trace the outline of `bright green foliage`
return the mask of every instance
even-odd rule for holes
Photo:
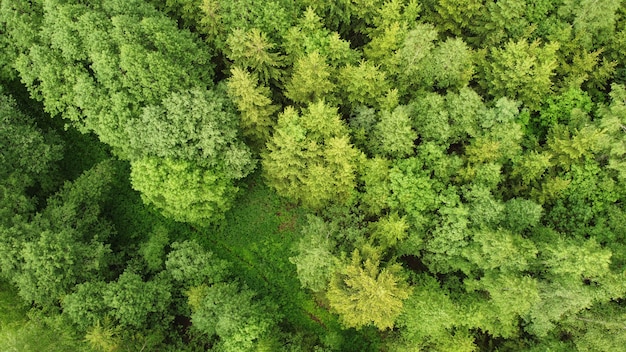
[[[42,7],[40,3],[25,0],[4,1],[0,5],[0,29],[2,32],[0,39],[0,50],[3,54],[0,60],[0,79],[7,80],[16,79],[16,73],[13,66],[16,59],[21,53],[29,48],[36,39],[38,34],[38,30],[43,18],[42,12]]]
[[[165,253],[165,248],[170,242],[167,229],[162,226],[155,226],[147,241],[142,243],[138,251],[146,263],[148,269],[155,272],[163,268]]]
[[[569,241],[560,239],[556,239],[542,250],[543,263],[552,275],[567,277],[577,281],[588,280],[595,282],[601,281],[600,279],[609,273],[609,268],[611,253],[608,249],[603,248],[592,238],[584,241]],[[559,246],[552,246],[555,244]]]
[[[169,304],[170,296],[170,290],[166,281],[162,280],[154,280],[146,282],[137,274],[126,271],[116,281],[108,284],[106,289],[103,294],[103,298],[106,305],[111,309],[113,317],[123,326],[136,327],[144,326],[151,313],[162,314]]]
[[[514,198],[509,200],[505,204],[505,217],[503,224],[514,233],[520,233],[525,230],[536,226],[540,221],[542,214],[542,207],[538,204],[534,203],[533,201],[521,198]]]
[[[107,352],[111,352],[115,351],[119,349],[121,344],[120,338],[117,336],[118,330],[107,326],[103,326],[99,323],[98,323],[88,330],[85,336],[85,339],[94,350]]]
[[[392,111],[383,111],[380,117],[380,121],[376,124],[373,135],[376,143],[374,149],[379,155],[397,159],[412,155],[414,147],[414,142],[417,138],[417,134],[412,128],[412,122],[408,114],[408,108],[405,106],[400,106]]]
[[[463,40],[457,38],[453,39],[449,39],[439,44],[424,61],[422,70],[424,70],[423,77],[424,83],[428,86],[434,86],[441,89],[457,89],[465,87],[469,82],[474,72],[472,53]]]
[[[268,84],[271,80],[275,81],[281,78],[282,73],[279,69],[282,65],[283,60],[279,54],[272,50],[277,46],[270,41],[264,33],[257,29],[252,29],[245,31],[241,29],[237,29],[230,34],[227,41],[228,48],[227,57],[240,67],[251,71],[264,84]]]
[[[34,125],[33,120],[22,113],[17,109],[15,102],[10,96],[0,95],[0,148],[2,152],[0,156],[0,224],[9,226],[13,221],[19,221],[18,217],[25,215],[33,210],[33,203],[26,193],[26,189],[33,186],[37,183],[46,183],[46,173],[50,171],[53,162],[60,159],[61,145],[51,139],[52,135],[46,135]]]
[[[599,350],[604,351],[619,350],[626,342],[626,335],[624,327],[626,320],[625,310],[613,301],[608,303],[595,305],[590,309],[582,312],[568,319],[565,330],[573,335],[577,349],[581,351],[595,351]]]
[[[371,233],[371,238],[376,244],[378,248],[386,249],[394,247],[399,242],[404,240],[408,235],[409,225],[405,217],[400,217],[396,212],[384,217],[371,225],[372,228]]]
[[[285,86],[285,96],[296,103],[305,104],[313,103],[319,100],[324,100],[329,103],[336,102],[332,95],[334,89],[334,85],[329,78],[333,75],[333,70],[325,63],[326,59],[317,52],[314,52],[297,59],[294,65],[294,72],[291,78]]]
[[[372,215],[380,215],[384,209],[389,208],[390,194],[389,171],[391,167],[391,162],[385,158],[376,157],[374,158],[365,160],[362,164],[363,170],[360,174],[360,180],[364,185],[363,190],[360,194],[361,198],[361,204],[365,212]]]
[[[561,125],[556,125],[550,132],[547,138],[548,149],[552,155],[554,164],[559,166],[564,169],[569,169],[573,165],[579,165],[593,158],[594,154],[606,148],[607,139],[605,132],[596,128],[595,126],[586,126],[572,133],[568,129]]]
[[[240,125],[243,135],[253,139],[262,144],[269,139],[274,122],[274,113],[278,110],[278,106],[272,104],[269,87],[260,84],[249,72],[238,67],[231,68],[231,77],[227,80],[228,94],[236,106],[240,113]]]
[[[390,208],[395,211],[401,211],[406,214],[414,226],[421,226],[423,221],[425,220],[424,213],[433,210],[436,204],[437,199],[433,184],[429,176],[423,169],[424,165],[416,158],[410,158],[396,161],[389,172],[389,178],[391,194],[389,201]]]
[[[552,78],[556,64],[556,52],[559,47],[557,43],[550,43],[540,46],[540,42],[536,41],[529,43],[526,39],[515,41],[510,41],[502,48],[495,48],[491,49],[488,63],[483,68],[483,79],[481,83],[491,96],[498,97],[509,97],[520,101],[526,106],[532,109],[538,109],[540,102],[544,101],[552,89]]]
[[[405,309],[398,319],[398,323],[402,328],[401,338],[405,345],[421,350],[430,348],[445,351],[473,351],[475,347],[470,339],[459,329],[463,322],[460,309],[447,294],[445,289],[441,289],[436,279],[427,275],[420,275],[416,281],[412,294],[405,302]],[[455,326],[457,330],[453,333]]]
[[[195,223],[201,225],[206,225],[222,217],[224,211],[228,209],[238,190],[229,179],[213,171],[186,161],[179,161],[172,159],[143,158],[131,163],[131,177],[133,188],[141,192],[143,201],[154,206],[166,216],[178,221]]]
[[[445,109],[448,114],[449,123],[451,131],[451,137],[450,142],[456,143],[468,140],[471,137],[479,135],[481,115],[485,113],[486,108],[482,98],[471,88],[466,87],[460,89],[458,93],[448,93],[445,97]]]
[[[138,116],[142,107],[157,104],[172,92],[206,86],[213,74],[206,48],[189,32],[179,30],[174,22],[143,1],[134,0],[123,4],[113,1],[106,1],[100,5],[61,4],[56,1],[45,1],[44,6],[44,17],[38,42],[31,43],[28,50],[17,61],[15,65],[32,95],[42,100],[47,111],[53,114],[61,114],[79,127],[96,132],[101,140],[114,147],[124,149],[128,142],[125,125],[129,120]]]
[[[101,323],[104,324],[104,319],[106,316],[108,308],[103,298],[103,294],[107,287],[107,283],[100,281],[91,281],[76,285],[72,293],[65,296],[62,302],[63,314],[67,316],[80,330],[84,331]]]
[[[467,261],[462,256],[463,248],[469,245],[468,238],[470,234],[468,227],[470,226],[469,215],[469,206],[460,203],[459,195],[454,195],[438,210],[439,216],[431,231],[425,237],[424,246],[423,260],[431,272],[436,272],[447,273],[459,270],[459,268],[467,266]]]
[[[502,230],[481,230],[476,231],[472,236],[472,243],[463,250],[463,255],[481,270],[488,271],[492,271],[497,270],[503,273],[518,272],[523,272],[527,270],[536,257],[538,251],[532,241],[523,238],[517,234]]]
[[[420,24],[407,33],[405,38],[400,47],[396,52],[397,59],[395,59],[398,63],[397,76],[400,83],[399,88],[401,95],[405,95],[414,96],[414,92],[417,88],[421,88],[428,85],[429,82],[424,82],[425,74],[425,70],[428,66],[427,63],[435,46],[434,42],[437,37],[437,32],[432,25],[426,24]]]
[[[298,256],[290,257],[290,262],[296,265],[298,278],[304,288],[308,288],[315,292],[319,292],[325,290],[331,279],[334,275],[338,265],[338,259],[331,253],[336,245],[332,236],[339,230],[335,224],[324,222],[323,218],[309,216],[307,223],[301,230],[302,237],[299,242],[296,251]]]
[[[480,17],[480,11],[483,5],[483,2],[479,0],[439,0],[434,7],[436,12],[433,18],[440,27],[444,30],[449,31],[456,35],[460,35],[464,29],[468,28],[476,19]]]
[[[548,332],[556,327],[556,323],[565,317],[570,316],[590,307],[597,301],[606,300],[624,288],[617,288],[623,285],[619,275],[614,275],[609,268],[611,260],[611,251],[601,247],[595,239],[584,240],[562,239],[558,233],[545,229],[538,233],[541,239],[540,258],[549,281],[542,283],[540,290],[541,301],[531,309],[530,316],[533,322],[526,330],[538,336],[545,336]]]
[[[42,351],[51,352],[88,352],[92,351],[82,339],[82,336],[78,336],[69,325],[67,321],[58,316],[47,317],[42,314],[29,314],[29,317],[19,324],[14,324],[3,326],[0,330],[0,350],[10,352],[38,352]]]
[[[500,223],[505,215],[503,213],[505,208],[503,203],[494,196],[488,185],[475,184],[466,189],[463,195],[466,200],[469,207],[469,218],[472,223],[477,226],[491,227]]]
[[[115,281],[107,283],[99,281],[91,281],[77,286],[75,292],[65,297],[63,301],[64,315],[66,315],[84,331],[88,331],[92,335],[99,333],[106,334],[108,322],[121,329],[108,332],[109,337],[125,335],[132,336],[128,330],[145,331],[149,329],[156,333],[169,324],[172,317],[168,312],[172,297],[172,288],[168,280],[160,276],[148,281],[144,281],[141,276],[126,269]]]
[[[204,334],[211,336],[216,335],[220,338],[220,347],[227,351],[248,351],[253,348],[257,340],[268,332],[273,323],[271,318],[262,304],[254,299],[255,293],[248,289],[240,287],[235,281],[231,283],[217,283],[210,286],[205,285],[192,288],[188,293],[189,301],[192,311],[192,326]]]
[[[449,122],[449,114],[445,105],[445,99],[437,93],[428,93],[427,94],[414,100],[411,106],[412,110],[412,116],[415,130],[424,141],[430,141],[440,143],[446,143],[450,137],[451,134]]]
[[[366,58],[380,64],[384,71],[393,76],[401,75],[404,73],[400,71],[401,59],[398,51],[402,46],[408,32],[416,26],[418,31],[424,29],[427,34],[425,38],[431,38],[430,41],[435,39],[428,34],[437,34],[430,31],[431,27],[418,24],[415,21],[418,16],[419,6],[416,1],[411,1],[404,5],[403,1],[393,0],[385,3],[379,10],[379,14],[375,19],[375,28],[368,29],[368,36],[372,39],[364,48],[364,53]]]
[[[374,128],[380,118],[375,109],[362,106],[360,106],[352,111],[349,121],[349,128],[353,142],[360,150],[367,152],[372,149]]]
[[[268,151],[263,156],[263,167],[269,185],[275,188],[279,194],[295,201],[301,201],[306,208],[319,209],[332,201],[345,204],[351,197],[355,185],[357,152],[350,143],[345,124],[340,120],[336,110],[321,101],[310,105],[300,114],[290,107],[280,114],[274,134],[267,146]]]
[[[195,5],[189,17],[201,33],[206,35],[209,42],[218,50],[225,51],[227,47],[227,37],[233,30],[240,29],[245,31],[255,28],[271,36],[272,41],[281,38],[297,16],[298,3],[284,0],[270,1],[246,0],[240,1],[218,0],[194,0]],[[184,3],[190,0],[175,0]],[[181,10],[185,10],[185,4]]]
[[[410,106],[414,129],[425,142],[434,142],[441,145],[468,141],[470,137],[477,137],[481,128],[479,121],[483,120],[487,110],[481,98],[475,91],[467,87],[460,89],[458,93],[449,93],[444,96],[434,93],[427,93],[418,97],[411,102]]]
[[[607,107],[603,107],[600,111],[601,119],[599,123],[604,132],[612,138],[609,147],[609,161],[608,168],[615,170],[620,181],[626,179],[626,163],[623,161],[626,154],[626,138],[623,137],[626,132],[626,121],[624,118],[626,111],[626,89],[621,85],[613,85],[611,93],[611,104]]]
[[[107,256],[110,252],[109,246],[101,242],[109,237],[112,231],[110,225],[100,217],[101,205],[107,193],[112,176],[111,163],[102,163],[89,170],[72,183],[68,182],[56,196],[49,199],[47,207],[30,223],[23,223],[11,228],[1,228],[2,242],[7,244],[1,248],[3,261],[2,266],[3,275],[11,279],[18,288],[21,297],[45,308],[49,308],[56,304],[75,284],[98,277],[106,268]]]
[[[427,169],[431,174],[432,179],[437,181],[442,184],[447,184],[453,176],[457,174],[463,163],[463,162],[459,156],[445,154],[447,153],[447,146],[442,146],[433,142],[423,142],[417,148],[417,158],[422,161]]]
[[[476,295],[468,297],[466,318],[470,326],[477,326],[494,336],[513,337],[517,334],[520,318],[525,317],[534,305],[540,301],[541,294],[539,290],[537,280],[528,276],[521,276],[510,274],[489,273],[478,280],[465,280],[464,283],[468,292],[477,291],[487,292],[489,299],[485,300]],[[482,311],[484,315],[475,313]]]
[[[384,104],[384,97],[390,88],[385,73],[376,66],[366,61],[361,61],[358,66],[346,65],[339,70],[338,79],[338,86],[345,100],[343,104],[349,104],[349,106],[354,107],[361,105],[365,105],[370,107],[379,108]]]
[[[573,30],[580,39],[581,43],[584,48],[597,48],[604,44],[608,39],[612,37],[616,21],[619,17],[618,10],[620,6],[620,1],[601,0],[597,1],[587,0],[565,0],[559,9],[560,15],[564,17],[573,17]]]
[[[359,251],[355,250],[352,255],[351,261],[345,265],[331,282],[327,295],[331,308],[338,313],[343,324],[347,327],[359,328],[372,323],[380,330],[393,328],[395,320],[402,311],[403,301],[410,296],[411,291],[401,274],[402,268],[397,264],[389,264],[381,269],[378,258],[361,258]]]
[[[28,186],[28,180],[34,177],[40,176],[50,168],[50,163],[56,159],[60,158],[60,146],[48,143],[47,136],[42,133],[34,124],[33,119],[28,117],[17,109],[15,101],[12,97],[4,95],[0,95],[0,147],[3,152],[0,160],[2,167],[0,176],[3,179],[9,178],[12,172],[19,172],[20,176],[24,177],[23,182]]]
[[[82,243],[77,240],[81,235],[69,230],[54,232],[47,230],[40,233],[39,238],[31,242],[24,243],[20,255],[23,259],[21,270],[12,279],[19,288],[21,297],[27,301],[32,301],[43,306],[50,306],[59,301],[66,292],[78,282],[92,278],[103,269],[106,262],[106,255],[110,253],[110,248],[96,241],[89,243]]]
[[[32,307],[29,318],[0,325],[0,350],[215,351],[534,351],[615,351],[623,349],[626,249],[626,186],[626,129],[625,2],[604,0],[270,0],[106,0],[94,2],[3,0],[0,5],[0,76],[18,103],[0,96],[0,273]],[[40,100],[44,109],[92,136],[81,137],[57,120],[47,120],[25,93]],[[248,178],[255,163],[250,148],[263,159],[261,172]],[[99,164],[79,178],[79,174],[109,156],[109,150],[122,161]],[[150,208],[126,181],[129,177]],[[59,141],[67,148],[62,160]]]
[[[357,61],[359,57],[358,53],[350,48],[350,42],[341,39],[338,33],[330,31],[323,26],[322,19],[315,12],[312,8],[307,8],[299,20],[297,25],[290,28],[284,37],[283,46],[288,55],[288,59],[293,62],[303,57],[317,52],[322,57],[326,58],[327,62],[332,67],[336,68],[348,64],[353,64]],[[316,1],[316,6],[320,1]]]
[[[550,162],[552,155],[548,153],[539,153],[534,151],[529,153],[525,153],[515,160],[511,176],[519,179],[522,186],[528,186],[538,181],[546,171],[553,164]]]
[[[167,259],[165,263],[166,269],[173,280],[182,284],[186,287],[191,287],[198,286],[202,284],[209,284],[222,281],[228,273],[229,266],[227,262],[214,257],[213,253],[209,252],[204,249],[195,241],[187,241],[183,242],[175,242],[171,244],[172,251],[167,255]]]
[[[483,9],[483,23],[472,29],[477,32],[481,43],[485,46],[495,46],[508,39],[516,40],[528,35],[535,29],[530,25],[540,26],[545,19],[545,13],[542,13],[542,4],[543,0],[535,0],[522,2],[514,0],[503,0],[499,1],[489,1]],[[531,17],[532,19],[526,18]]]
[[[129,138],[129,157],[135,160],[150,157],[166,159],[184,160],[204,168],[210,169],[224,178],[239,179],[244,177],[255,167],[249,150],[237,137],[237,118],[233,107],[222,88],[210,91],[194,90],[182,93],[174,93],[163,100],[162,105],[145,107],[140,118],[128,123],[127,127]]]
[[[591,99],[588,94],[580,89],[570,89],[562,94],[546,100],[545,107],[541,109],[539,120],[539,125],[546,129],[557,124],[567,124],[574,114],[587,114],[591,111],[592,107]]]

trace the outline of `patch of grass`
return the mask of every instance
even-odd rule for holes
[[[233,263],[236,274],[262,296],[277,304],[287,323],[295,330],[318,336],[322,340],[333,339],[337,341],[330,344],[342,351],[370,351],[378,350],[377,345],[378,338],[369,333],[365,335],[353,329],[343,330],[336,316],[330,313],[322,301],[303,289],[297,276],[296,267],[289,261],[289,257],[295,255],[293,249],[300,238],[299,231],[305,220],[305,211],[281,199],[274,191],[264,184],[258,173],[249,178],[248,187],[244,189],[231,210],[226,214],[223,222],[213,227],[196,230],[195,239],[220,257]]]
[[[2,330],[4,326],[16,323],[24,323],[27,319],[28,306],[18,295],[17,289],[10,283],[4,280],[0,280],[0,330]]]

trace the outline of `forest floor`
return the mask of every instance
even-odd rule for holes
[[[196,240],[222,258],[231,262],[238,276],[261,295],[268,295],[271,301],[277,303],[279,311],[293,326],[296,331],[304,331],[328,339],[327,343],[345,345],[345,351],[359,351],[376,350],[378,335],[351,330],[342,330],[336,316],[330,313],[323,299],[315,296],[303,290],[297,277],[296,266],[289,261],[289,257],[295,255],[293,250],[299,239],[299,230],[306,217],[303,210],[279,198],[274,191],[264,184],[258,172],[249,177],[240,196],[221,224],[212,228],[198,229]]]

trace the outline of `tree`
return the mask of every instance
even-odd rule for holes
[[[264,84],[268,84],[272,81],[277,81],[281,79],[282,73],[280,68],[283,64],[283,60],[279,53],[273,51],[276,45],[268,39],[265,33],[255,28],[246,31],[239,29],[235,29],[229,36],[227,40],[228,50],[226,53],[228,58],[241,68],[249,70]]]
[[[355,186],[357,158],[359,154],[350,143],[346,126],[340,119],[335,109],[320,101],[310,105],[300,114],[290,106],[280,115],[274,134],[267,146],[267,152],[262,155],[262,165],[268,184],[275,188],[279,194],[295,201],[300,201],[306,208],[319,209],[332,202],[344,204],[350,200]]]
[[[352,108],[362,105],[370,107],[379,108],[384,107],[385,99],[384,99],[390,88],[386,75],[378,67],[367,61],[362,60],[357,67],[349,64],[340,69],[338,75],[338,86],[342,97]]]
[[[263,303],[254,299],[255,293],[245,287],[241,287],[235,282],[229,283],[216,283],[210,286],[204,285],[195,287],[188,291],[189,302],[192,312],[191,316],[193,327],[203,333],[210,336],[217,335],[220,339],[220,348],[229,351],[249,351],[270,329],[273,324],[273,320]]]
[[[148,204],[152,204],[166,216],[178,221],[187,222],[205,226],[223,217],[223,213],[229,208],[237,192],[238,188],[233,185],[231,179],[215,171],[201,167],[191,162],[172,159],[160,159],[152,157],[148,157],[131,162],[131,181],[134,189],[142,193],[142,199]]]
[[[279,107],[272,104],[271,93],[267,86],[262,85],[247,71],[235,66],[231,70],[231,77],[227,80],[228,94],[236,106],[240,113],[240,125],[243,135],[252,139],[263,146],[270,136],[273,127],[275,123],[274,116]]]
[[[184,242],[175,242],[171,244],[172,251],[168,254],[165,264],[167,271],[174,281],[181,284],[185,287],[194,287],[203,284],[210,284],[223,281],[229,273],[229,263],[223,260],[216,258],[213,253],[205,250],[196,241],[186,241]]]
[[[444,30],[449,31],[456,35],[460,35],[464,29],[471,28],[477,19],[481,18],[481,10],[483,3],[479,0],[439,0],[434,7],[433,20]]]
[[[401,217],[396,213],[393,213],[381,218],[376,222],[371,224],[371,232],[370,239],[374,242],[376,247],[384,250],[392,248],[402,241],[405,240],[408,234],[409,225],[405,217]]]
[[[308,288],[315,292],[319,292],[326,289],[338,266],[338,260],[332,253],[336,246],[334,242],[334,233],[339,230],[335,224],[326,222],[321,218],[310,215],[307,219],[307,224],[302,228],[301,233],[302,237],[298,243],[297,250],[297,255],[289,258],[290,262],[296,266],[298,276],[303,288]]]
[[[299,59],[311,54],[316,53],[325,58],[330,67],[335,68],[349,64],[353,64],[358,61],[359,55],[357,51],[351,49],[350,42],[342,39],[338,33],[329,31],[322,23],[323,19],[318,16],[312,7],[308,7],[304,12],[296,25],[290,28],[285,35],[282,44],[287,55],[287,59],[291,62],[295,62]],[[320,6],[316,1],[312,6]]]
[[[362,190],[359,194],[362,207],[366,214],[373,215],[381,215],[385,209],[389,208],[391,193],[389,177],[389,171],[391,167],[391,161],[379,157],[363,160],[362,167],[363,171],[360,171],[359,180],[363,185]]]
[[[378,258],[362,258],[358,250],[355,250],[349,263],[344,266],[331,282],[327,295],[332,310],[339,313],[341,322],[347,327],[359,328],[372,323],[379,329],[383,330],[394,327],[395,320],[402,311],[403,301],[410,296],[411,289],[404,280],[401,274],[402,269],[399,264],[389,264],[381,270]]]
[[[290,81],[288,81],[285,87],[285,96],[296,103],[305,104],[310,104],[322,99],[330,103],[335,101],[332,94],[336,86],[331,82],[330,78],[334,73],[326,63],[326,59],[317,52],[314,52],[297,59],[294,65],[294,72]]]
[[[213,90],[204,90],[194,89],[189,91],[171,94],[158,105],[144,108],[140,118],[128,122],[125,128],[127,129],[129,150],[128,155],[132,160],[153,157],[186,161],[211,170],[223,178],[235,180],[247,176],[254,167],[254,162],[248,148],[238,138],[238,118],[231,103],[226,95],[225,87],[221,86]]]
[[[491,48],[489,60],[483,67],[483,77],[481,84],[491,96],[498,98],[507,97],[520,101],[526,106],[533,110],[539,109],[540,102],[544,101],[552,89],[552,79],[556,65],[556,53],[559,46],[558,43],[550,43],[540,46],[540,41],[534,41],[530,43],[524,39],[507,42],[503,48]]]
[[[412,225],[418,228],[423,226],[427,218],[426,213],[435,209],[437,205],[437,196],[434,187],[436,183],[432,182],[430,176],[424,169],[423,163],[415,157],[409,158],[396,161],[389,172],[389,180],[391,195],[389,198],[389,205],[391,209],[398,212],[407,215]]]
[[[392,111],[382,111],[380,120],[376,125],[373,135],[375,139],[374,149],[379,155],[389,157],[393,159],[398,159],[412,155],[414,147],[414,143],[417,138],[417,134],[412,128],[412,122],[408,114],[408,108],[404,106],[398,106]]]
[[[503,224],[514,233],[520,233],[539,224],[542,216],[543,210],[541,206],[533,201],[521,198],[512,198],[505,203],[505,217]]]
[[[61,158],[62,145],[50,134],[46,134],[34,125],[34,120],[18,110],[12,97],[5,95],[0,95],[0,148],[3,152],[0,158],[0,224],[9,226],[15,221],[21,221],[16,218],[25,216],[34,210],[34,200],[26,194],[26,190],[38,184],[42,187],[50,182],[46,182],[47,175],[51,170],[53,163]]]
[[[149,281],[144,281],[139,275],[126,270],[118,278],[115,282],[108,283],[104,292],[102,293],[104,302],[109,309],[111,314],[121,326],[132,328],[138,328],[151,326],[147,322],[158,322],[162,326],[166,325],[165,319],[170,318],[167,314],[167,310],[171,297],[171,289],[167,281],[159,278]],[[157,318],[149,319],[152,314],[157,314]]]
[[[47,309],[51,309],[78,283],[99,278],[106,268],[107,256],[110,252],[109,246],[103,242],[112,234],[112,228],[108,222],[100,218],[101,205],[106,198],[112,176],[112,165],[106,161],[90,169],[73,182],[67,184],[53,197],[49,199],[47,207],[30,222],[24,222],[10,228],[1,228],[2,241],[10,245],[2,248],[4,261],[2,267],[3,275],[9,276],[19,289],[20,296],[26,300]]]
[[[605,133],[611,137],[611,142],[609,143],[608,150],[609,159],[608,168],[616,171],[619,180],[624,180],[626,177],[626,164],[623,158],[626,153],[626,141],[623,136],[625,131],[624,128],[626,122],[623,117],[626,110],[626,103],[623,102],[626,98],[626,89],[621,85],[613,84],[610,95],[611,99],[610,105],[601,107],[598,112],[601,117],[599,125]]]
[[[464,281],[467,291],[486,292],[488,299],[483,299],[484,295],[477,294],[473,295],[466,295],[465,307],[467,314],[468,325],[478,327],[488,332],[493,336],[501,336],[507,338],[516,337],[519,331],[520,318],[526,318],[531,310],[541,301],[541,294],[538,281],[532,277],[505,273],[499,273],[491,271],[478,280],[470,279]],[[483,314],[475,314],[480,311]]]
[[[431,86],[433,85],[441,89],[459,89],[467,86],[472,77],[474,72],[472,52],[461,38],[455,38],[439,43],[429,56],[425,59],[424,78],[426,85]]]
[[[416,280],[411,296],[405,302],[403,312],[398,318],[398,324],[401,328],[400,346],[408,350],[409,346],[421,349],[431,348],[443,351],[474,351],[476,347],[471,336],[463,327],[464,323],[462,316],[463,312],[456,302],[452,299],[446,289],[441,287],[435,278],[428,275],[419,275]],[[398,347],[397,352],[404,351]]]

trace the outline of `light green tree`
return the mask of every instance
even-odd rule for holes
[[[269,139],[273,127],[275,123],[274,116],[279,106],[272,104],[271,93],[267,86],[259,84],[258,80],[251,75],[248,71],[235,66],[231,70],[231,77],[227,80],[228,94],[236,106],[240,113],[240,125],[243,135],[252,139],[256,142],[264,146],[265,142]]]
[[[279,194],[295,201],[300,201],[306,208],[319,209],[333,202],[343,204],[347,203],[353,195],[356,179],[356,164],[360,154],[350,143],[347,127],[340,119],[336,109],[329,106],[322,101],[310,105],[300,114],[290,106],[279,116],[274,135],[267,145],[267,152],[262,155],[263,170],[268,184],[275,188]]]
[[[381,112],[380,120],[374,129],[373,136],[375,141],[373,150],[379,155],[389,157],[393,159],[399,159],[404,157],[411,156],[414,152],[414,145],[417,138],[417,134],[412,128],[412,122],[408,114],[409,109],[405,106],[399,106],[392,111],[385,111]]]
[[[248,30],[236,29],[228,36],[226,56],[238,66],[244,69],[250,70],[263,84],[268,84],[272,81],[276,81],[281,79],[282,73],[280,69],[283,65],[283,59],[279,53],[273,49],[277,46],[264,33],[255,28]]]
[[[193,327],[204,334],[211,336],[218,335],[220,348],[229,351],[250,351],[260,339],[269,332],[274,322],[263,303],[255,299],[255,293],[251,290],[241,286],[235,282],[228,283],[216,283],[210,286],[204,285],[191,288],[187,293],[188,301],[192,311],[191,316]]]
[[[371,324],[382,330],[393,328],[396,320],[402,311],[403,301],[410,296],[411,290],[402,275],[402,267],[398,264],[389,264],[381,269],[378,257],[363,258],[357,249],[352,254],[350,262],[345,265],[331,282],[327,294],[328,299],[332,310],[338,313],[344,326],[359,328]]]
[[[331,104],[337,100],[333,98],[333,93],[335,86],[330,79],[333,75],[333,71],[326,62],[326,59],[317,52],[313,52],[297,59],[294,65],[294,71],[291,78],[285,86],[285,96],[296,103],[303,104],[310,104],[322,99]]]
[[[128,156],[133,160],[152,157],[185,161],[211,170],[222,178],[236,180],[247,176],[255,166],[250,151],[238,138],[238,117],[222,86],[212,90],[202,90],[196,89],[184,92],[170,94],[160,105],[144,107],[140,118],[129,121],[126,125],[129,149]]]
[[[480,84],[495,98],[506,97],[521,101],[524,105],[534,110],[539,109],[540,103],[545,100],[552,90],[552,80],[557,63],[555,57],[560,44],[552,42],[543,45],[538,41],[528,42],[525,38],[520,40],[507,42],[503,48],[491,48],[489,58],[482,68],[483,78]]]
[[[148,157],[131,162],[131,181],[134,188],[142,193],[142,199],[148,204],[152,204],[166,216],[178,221],[194,223],[200,225],[206,225],[221,218],[223,214],[230,206],[237,192],[238,188],[233,185],[231,180],[218,172],[197,165],[191,162],[172,159],[160,159],[152,157]]]

